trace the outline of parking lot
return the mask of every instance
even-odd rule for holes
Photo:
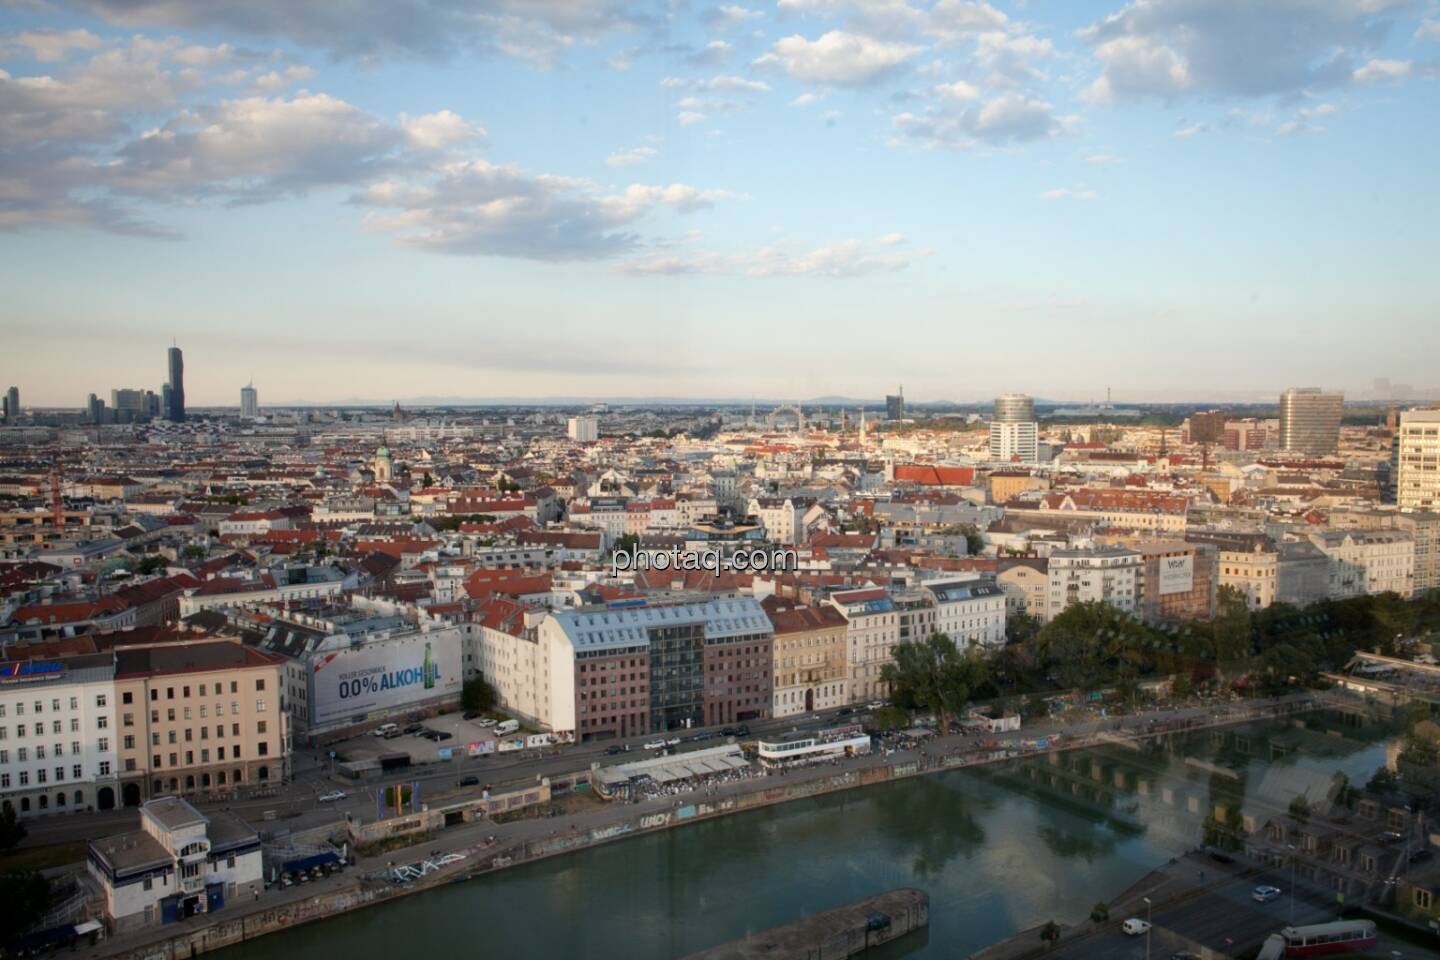
[[[375,736],[374,732],[381,724],[364,733],[332,745],[328,749],[349,760],[375,759],[382,754],[401,752],[408,753],[415,765],[442,761],[445,751],[453,751],[454,756],[465,756],[470,743],[488,744],[486,749],[493,751],[498,738],[495,724],[483,725],[484,717],[467,720],[457,711],[416,721],[398,723],[401,732],[398,736],[386,737]],[[525,735],[523,730],[506,738]]]

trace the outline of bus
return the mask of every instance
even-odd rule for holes
[[[1359,952],[1373,948],[1377,942],[1376,924],[1370,921],[1337,921],[1328,923],[1286,928],[1268,938],[1259,955],[1264,958],[1287,957],[1304,957]]]

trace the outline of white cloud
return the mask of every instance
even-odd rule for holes
[[[1421,22],[1414,35],[1415,40],[1424,42],[1429,41],[1435,41],[1440,42],[1440,19],[1434,18],[1427,18]]]
[[[1087,156],[1084,159],[1087,164],[1099,166],[1111,165],[1120,163],[1121,159],[1117,156],[1109,153],[1095,153]]]
[[[1024,94],[1006,93],[982,103],[939,103],[922,113],[904,112],[892,117],[892,123],[902,135],[927,147],[969,148],[979,142],[994,145],[1014,144],[1057,136],[1073,124],[1073,118],[1057,116],[1051,103]]]
[[[401,115],[401,125],[411,145],[421,150],[441,150],[454,145],[484,138],[487,132],[448,109],[412,118],[405,114]]]
[[[1009,24],[1008,16],[989,4],[971,0],[940,0],[930,9],[926,32],[943,40],[953,40],[979,33],[1006,29]]]
[[[615,152],[607,158],[606,163],[611,166],[627,166],[639,164],[648,161],[659,154],[655,148],[644,146]]]
[[[258,91],[266,93],[272,93],[285,88],[297,82],[312,78],[315,74],[314,69],[304,65],[294,65],[282,71],[270,71],[254,79],[253,84]]]
[[[680,184],[665,186],[631,185],[618,194],[601,195],[586,180],[552,175],[532,175],[514,166],[501,166],[478,159],[446,165],[434,178],[383,180],[357,193],[354,203],[375,208],[365,219],[369,230],[391,234],[400,244],[424,251],[468,255],[488,255],[544,260],[592,260],[620,256],[635,249],[640,241],[632,227],[663,208],[687,214],[734,195]]]
[[[1353,71],[1353,77],[1356,82],[1366,84],[1400,80],[1410,76],[1414,65],[1409,61],[1405,61],[1389,59],[1372,59],[1363,66]]]
[[[104,43],[98,36],[85,29],[40,29],[21,32],[9,38],[7,42],[26,49],[35,60],[41,62],[54,62],[64,60],[72,50],[91,50],[99,48]]]
[[[799,95],[789,102],[791,106],[804,107],[809,106],[823,99],[823,95],[808,92]]]
[[[980,95],[979,89],[970,83],[961,80],[948,84],[940,84],[935,87],[935,92],[942,97],[953,100],[960,100],[969,101],[979,99]]]
[[[1256,98],[1291,94],[1349,83],[1356,59],[1372,52],[1384,38],[1384,15],[1402,8],[1408,0],[1305,0],[1293,3],[1241,2],[1234,0],[1131,0],[1123,8],[1098,20],[1079,32],[1094,52],[1102,72],[1086,92],[1096,103],[1147,97],[1171,98],[1186,95]]]
[[[733,92],[756,93],[768,92],[771,88],[763,82],[733,75],[718,75],[707,79],[695,79],[670,76],[663,78],[660,82],[661,86],[668,89],[687,89],[717,92]]]
[[[725,62],[732,54],[734,49],[732,45],[726,41],[717,39],[709,42],[703,47],[689,54],[685,59],[690,63],[697,66],[717,66]]]
[[[707,119],[707,115],[701,112],[685,110],[677,113],[676,118],[679,123],[684,126],[688,126],[698,124],[703,122]]]
[[[1098,199],[1098,194],[1093,190],[1081,188],[1057,188],[1041,192],[1040,199],[1047,201],[1069,200],[1078,201],[1088,201]]]
[[[857,86],[875,82],[907,64],[922,48],[909,44],[877,40],[870,37],[832,29],[813,41],[796,34],[777,41],[770,52],[754,61],[757,66],[779,65],[793,78],[801,81],[840,86]]]
[[[877,242],[883,246],[896,246],[907,242],[907,238],[902,233],[889,233],[878,238]]]
[[[1189,139],[1200,134],[1208,132],[1209,128],[1208,124],[1200,123],[1194,123],[1192,124],[1183,124],[1174,131],[1173,136],[1179,139]]]
[[[869,249],[861,241],[850,239],[797,253],[772,245],[745,254],[724,254],[709,252],[656,254],[627,261],[619,267],[624,272],[641,275],[738,274],[756,277],[816,277],[845,278],[902,270],[912,262],[915,255],[898,253],[882,253]],[[882,239],[881,244],[893,247],[904,240],[897,233]],[[886,238],[899,238],[887,244],[883,243]]]
[[[752,20],[763,18],[764,13],[736,4],[723,4],[711,11],[709,18],[723,26],[737,26]]]

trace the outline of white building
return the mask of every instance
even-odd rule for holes
[[[591,416],[578,416],[569,418],[567,422],[567,434],[570,439],[577,442],[594,442],[598,440],[598,418]]]
[[[1389,530],[1345,530],[1314,533],[1308,539],[1331,560],[1330,598],[1337,599],[1358,595],[1394,592],[1407,599],[1414,591],[1415,542],[1408,533]]]
[[[258,398],[258,391],[254,388],[252,383],[242,388],[240,395],[240,415],[243,420],[254,420],[260,417]]]
[[[758,518],[764,528],[767,541],[780,544],[794,544],[801,543],[808,539],[805,523],[805,516],[810,504],[802,500],[766,497],[750,499],[746,512]]]
[[[1038,425],[1035,419],[1033,398],[1022,394],[1007,394],[996,398],[989,430],[989,458],[994,461],[1033,463],[1038,462]]]
[[[170,923],[222,909],[227,902],[252,902],[263,886],[262,847],[258,834],[231,813],[218,811],[206,817],[180,797],[161,797],[140,806],[140,830],[89,842],[88,874],[103,890],[106,912],[116,933],[161,923]]]
[[[1440,410],[1411,410],[1400,413],[1398,430],[1394,440],[1398,473],[1396,491],[1398,507],[1403,510],[1440,510]]]
[[[110,654],[97,654],[52,661],[19,661],[0,664],[0,802],[21,817],[89,809],[110,810],[118,805],[116,738],[123,736],[114,717],[114,661]]]
[[[1139,602],[1139,590],[1144,558],[1137,551],[1120,547],[1058,550],[1051,552],[1048,567],[1048,583],[1045,618],[1048,622],[1072,604],[1094,601],[1103,602],[1127,613],[1135,613]]]
[[[922,586],[933,597],[935,614],[933,629],[948,636],[962,651],[973,644],[989,647],[1001,647],[1005,641],[1006,615],[1006,598],[1004,590],[993,581],[973,579],[924,582]]]
[[[847,620],[847,666],[850,683],[850,695],[856,701],[867,701],[887,696],[887,689],[880,676],[883,667],[892,660],[894,647],[900,642],[900,614],[892,597],[882,587],[833,593],[830,600]]]

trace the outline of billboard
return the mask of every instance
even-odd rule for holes
[[[1174,557],[1167,556],[1159,558],[1159,595],[1166,595],[1192,591],[1194,584],[1194,557],[1189,555]]]
[[[371,714],[405,708],[412,704],[460,695],[463,681],[460,630],[451,629],[376,640],[357,646],[316,654],[311,660],[308,687],[311,726],[321,726],[363,718]]]

